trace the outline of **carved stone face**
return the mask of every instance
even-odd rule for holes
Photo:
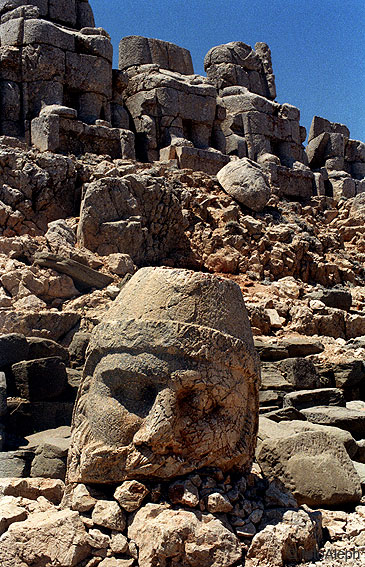
[[[146,268],[138,272],[125,287],[107,317],[107,321],[96,328],[91,344],[74,416],[72,445],[70,453],[68,477],[69,482],[118,482],[127,478],[169,478],[207,466],[219,466],[224,470],[251,465],[256,440],[258,375],[252,343],[210,327],[201,324],[189,301],[184,303],[176,289],[176,283],[190,287],[181,275],[194,279],[194,290],[185,289],[191,298],[205,280],[226,285],[237,293],[235,284],[218,278],[181,270],[174,270]],[[151,288],[151,279],[170,279],[175,285],[176,298],[170,295],[158,311],[153,304],[156,299]],[[139,304],[133,319],[128,316],[133,307],[126,300],[129,295],[132,303],[136,302],[135,292],[141,289],[141,282],[151,291],[149,312]],[[198,324],[181,321],[181,311],[190,319],[193,315]],[[246,316],[241,295],[241,302],[236,306]],[[157,286],[159,296],[164,287],[163,283]],[[195,307],[199,305],[199,296],[194,299]],[[141,317],[142,310],[152,318]],[[200,302],[203,309],[205,300],[202,295]],[[170,311],[171,318],[165,316]],[[157,312],[159,319],[153,317]]]

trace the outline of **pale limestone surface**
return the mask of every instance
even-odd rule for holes
[[[138,511],[128,531],[128,535],[136,542],[139,548],[139,563],[145,567],[152,567],[156,565],[163,567],[170,565],[182,567],[229,567],[241,558],[241,551],[239,542],[235,535],[224,526],[222,522],[210,515],[184,510],[172,510],[167,506],[152,504],[148,504]]]

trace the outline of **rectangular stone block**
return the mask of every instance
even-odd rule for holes
[[[18,19],[13,19],[1,24],[0,27],[0,40],[1,46],[21,46],[22,44],[23,18],[16,18]]]
[[[176,147],[176,155],[180,169],[191,169],[195,171],[202,171],[211,175],[215,175],[230,161],[230,157],[217,152],[213,152],[185,146],[181,147]]]
[[[249,87],[250,91],[259,95],[264,96],[267,94],[267,89],[265,84],[264,83],[262,75],[257,71],[255,70],[251,70],[253,71],[249,71]]]
[[[21,92],[18,83],[10,81],[0,81],[0,92],[1,110],[2,118],[11,121],[17,122],[20,118],[21,100]]]
[[[49,0],[49,15],[50,19],[63,23],[72,27],[76,26],[77,13],[76,15],[76,4],[75,0]]]
[[[341,133],[347,140],[350,136],[349,129],[344,125],[339,123],[335,123],[331,122],[324,118],[318,116],[314,116],[312,122],[309,133],[308,138],[308,143],[314,138],[318,136],[324,132],[331,133]]]
[[[123,70],[131,66],[155,63],[162,68],[189,75],[194,73],[190,52],[183,48],[169,42],[140,36],[129,36],[122,39],[119,45],[119,69]]]
[[[281,194],[290,197],[294,197],[305,200],[311,197],[314,193],[315,189],[314,180],[314,174],[310,171],[296,170],[281,166],[277,166],[277,185],[279,186]]]
[[[344,156],[344,136],[339,133],[330,133],[325,151],[325,157],[326,159],[338,157],[343,158]]]
[[[81,91],[98,93],[102,94],[111,100],[112,92],[112,67],[110,63],[104,59],[89,55],[66,52],[66,81],[68,87]]]
[[[195,121],[195,122],[208,124],[211,126],[214,120],[215,116],[216,102],[215,98],[211,97],[196,96],[195,94],[189,94],[178,92],[178,115],[183,119]],[[168,114],[174,114],[169,112],[168,112]]]
[[[63,85],[61,82],[51,81],[34,81],[23,84],[24,96],[26,100],[27,110],[28,115],[32,118],[38,116],[41,110],[43,105],[62,104],[63,98]]]
[[[327,132],[323,132],[323,133],[316,137],[311,140],[308,144],[305,150],[308,158],[308,162],[310,167],[317,168],[321,167],[324,163],[325,159],[325,152],[328,142],[329,138],[329,134]]]
[[[76,37],[76,52],[81,53],[102,57],[111,63],[113,58],[113,48],[109,38],[103,35],[94,35],[78,34]]]
[[[57,151],[59,147],[59,125],[60,117],[57,115],[51,115],[47,116],[43,116],[38,118],[34,118],[31,122],[31,143],[41,151]]]
[[[365,179],[361,180],[355,180],[356,194],[364,193],[365,191]]]
[[[0,372],[0,419],[6,415],[7,411],[7,388],[6,377],[4,372]]]
[[[300,118],[300,110],[296,107],[290,104],[286,103],[282,105],[280,105],[279,113],[279,117],[284,118],[288,118],[286,119],[297,121],[299,122]]]
[[[75,39],[73,33],[58,27],[52,23],[44,20],[24,20],[24,45],[35,44],[47,44],[64,50],[71,51],[75,51]]]
[[[76,6],[77,16],[77,21],[76,25],[79,30],[85,27],[95,27],[95,22],[93,12],[91,7],[88,1],[79,1]]]
[[[354,140],[350,139],[347,143],[345,149],[345,157],[346,161],[351,162],[357,162],[355,161],[365,162],[365,143],[358,140]]]
[[[22,65],[23,81],[54,80],[64,80],[65,68],[65,54],[63,50],[46,44],[40,44],[25,46],[22,51]]]
[[[227,111],[229,113],[234,115],[241,112],[245,112],[254,111],[263,112],[267,114],[273,114],[274,107],[272,102],[265,98],[256,94],[247,91],[246,93],[236,94],[224,96],[223,92],[223,104]]]
[[[365,163],[361,162],[356,162],[352,164],[351,169],[351,173],[354,178],[360,180],[364,178],[365,176]]]
[[[2,79],[10,81],[19,82],[19,84],[22,80],[21,69],[21,51],[18,47],[12,46],[4,46],[0,48],[0,59],[1,75]]]
[[[347,199],[355,196],[356,192],[356,188],[355,181],[349,177],[345,178],[335,179],[332,178],[330,181],[333,189],[333,195],[334,199],[338,200],[342,197]]]
[[[0,452],[0,478],[5,478],[10,477],[15,478],[28,477],[30,474],[30,466],[34,453],[27,451],[20,451],[16,451]]]

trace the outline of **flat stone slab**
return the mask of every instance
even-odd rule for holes
[[[261,383],[260,390],[280,390],[289,392],[292,391],[293,387],[284,377],[278,368],[274,363],[264,362],[261,366]]]
[[[322,405],[327,406],[336,406],[345,407],[345,399],[342,391],[337,388],[318,388],[320,389],[308,390],[302,390],[290,393],[285,395],[283,401],[283,407],[293,407],[300,410]]]
[[[320,431],[307,431],[278,439],[268,438],[261,445],[258,450],[257,459],[265,477],[270,480],[279,479],[293,495],[299,504],[306,504],[311,507],[326,506],[332,506],[354,502],[359,502],[362,492],[359,477],[349,456],[342,445],[332,436]]]
[[[345,407],[325,406],[318,406],[301,410],[303,414],[310,422],[323,425],[328,425],[340,428],[350,432],[356,440],[364,437],[365,427],[365,412],[361,411],[352,410]]]
[[[76,286],[81,289],[85,289],[96,288],[101,289],[113,282],[113,278],[107,275],[97,271],[74,260],[55,255],[47,252],[40,252],[35,254],[35,258],[34,263],[39,266],[49,268],[69,276],[73,279]]]

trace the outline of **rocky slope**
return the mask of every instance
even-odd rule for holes
[[[0,563],[6,567],[243,567],[322,566],[365,565],[365,191],[365,144],[351,138],[347,127],[315,116],[308,137],[300,122],[300,111],[291,105],[277,103],[270,50],[266,44],[258,43],[254,49],[239,41],[212,48],[205,58],[206,77],[195,76],[189,51],[165,42],[131,35],[120,42],[119,70],[112,70],[112,49],[107,32],[95,27],[88,0],[63,0],[64,11],[52,0],[0,2],[0,87],[2,99],[0,122]],[[161,479],[149,477],[97,484],[83,480],[75,486],[66,481],[67,456],[71,441],[71,421],[78,389],[86,380],[85,365],[91,335],[138,269],[148,266],[183,268],[236,282],[242,291],[261,368],[258,417],[253,410],[246,457],[257,445],[254,465],[246,473],[214,467],[206,456],[217,452],[206,437],[192,453],[211,465]],[[222,299],[202,296],[198,304],[213,320]],[[213,409],[209,395],[199,410],[205,419],[210,410],[219,412],[226,397],[222,393]],[[186,305],[176,289],[169,297],[169,310],[183,312]],[[240,298],[232,308],[231,317],[248,321]],[[226,358],[226,366],[240,368],[244,383],[253,380],[232,359],[232,348]],[[120,314],[141,308],[136,291]],[[151,347],[153,336],[144,330],[139,336]],[[129,401],[133,407],[142,394],[135,389]],[[169,438],[168,453],[178,441]],[[257,441],[253,430],[259,416]],[[73,453],[76,462],[84,447]],[[248,342],[240,354],[247,358]],[[224,364],[222,352],[216,368]]]

